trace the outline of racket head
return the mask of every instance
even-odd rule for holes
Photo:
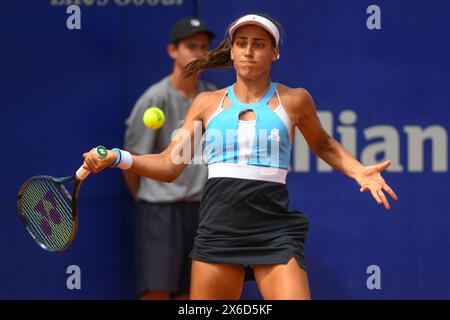
[[[23,184],[18,193],[17,202],[19,217],[27,230],[40,247],[50,252],[61,252],[68,248],[73,241],[75,237],[78,225],[77,204],[78,192],[81,181],[77,179],[75,175],[69,177],[59,178],[43,175],[33,177],[29,179]],[[64,184],[75,180],[75,184],[71,195]]]

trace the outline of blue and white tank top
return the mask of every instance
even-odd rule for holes
[[[290,134],[292,124],[281,103],[280,97],[276,89],[277,83],[271,83],[263,97],[257,102],[249,104],[243,103],[236,98],[234,91],[234,85],[228,87],[218,107],[209,120],[206,126],[204,153],[205,161],[208,166],[208,178],[225,177],[258,180],[285,183],[287,172],[289,166],[291,150]],[[253,111],[257,119],[250,121],[239,120],[239,114],[248,110]],[[280,104],[274,111],[267,105],[276,92]],[[221,108],[227,94],[232,104],[227,108]]]

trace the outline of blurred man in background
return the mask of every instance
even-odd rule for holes
[[[190,164],[177,180],[169,184],[140,177],[128,171],[124,171],[127,184],[136,202],[135,219],[135,237],[137,265],[137,288],[140,299],[189,299],[189,294],[191,261],[189,257],[198,224],[198,212],[202,189],[207,179],[207,168],[202,164]],[[202,21],[194,18],[186,18],[178,21],[173,27],[170,34],[170,42],[166,50],[173,61],[173,72],[148,88],[137,101],[126,123],[125,143],[124,148],[134,154],[160,153],[170,144],[173,131],[179,128],[195,96],[201,92],[215,90],[216,86],[198,79],[198,74],[182,80],[181,73],[187,64],[206,55],[214,34]],[[152,130],[144,126],[142,119],[145,109],[157,105],[165,114],[165,124],[160,130]]]

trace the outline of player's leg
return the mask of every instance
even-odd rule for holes
[[[310,293],[307,274],[298,264],[296,259],[292,257],[287,264],[255,265],[253,267],[255,279],[262,295],[265,300],[310,300]]]
[[[226,264],[206,263],[194,259],[192,263],[191,286],[190,296],[192,300],[237,300],[240,298],[243,286],[244,278],[244,268],[238,265]]]

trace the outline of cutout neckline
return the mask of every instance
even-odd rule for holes
[[[234,88],[236,84],[237,83],[235,83],[227,88],[227,94],[232,104],[240,108],[251,109],[255,109],[268,104],[268,103],[276,92],[277,90],[277,84],[272,82],[271,81],[269,85],[265,90],[263,95],[258,101],[250,103],[245,103],[238,99],[235,93]]]

